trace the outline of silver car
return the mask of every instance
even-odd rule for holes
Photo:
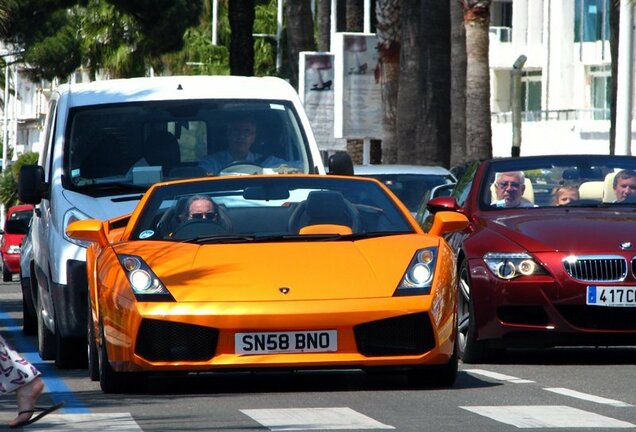
[[[382,182],[404,203],[411,213],[415,216],[418,209],[418,205],[425,194],[433,188],[440,185],[450,184],[454,184],[456,180],[455,176],[446,168],[439,166],[405,165],[396,164],[376,165],[354,165],[354,172],[355,175],[375,178]]]

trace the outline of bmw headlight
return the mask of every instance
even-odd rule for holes
[[[131,255],[118,255],[120,263],[138,301],[174,301],[174,299],[168,290],[145,262],[140,257]]]
[[[488,267],[492,273],[501,279],[508,280],[523,276],[538,275],[547,273],[528,253],[486,253],[483,258]]]
[[[411,261],[401,281],[394,294],[395,296],[410,295],[417,295],[428,294],[431,289],[434,273],[437,251],[437,247],[418,250]]]

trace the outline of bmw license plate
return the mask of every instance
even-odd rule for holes
[[[608,286],[588,286],[587,289],[586,304],[596,306],[627,307],[636,307],[636,287]]]
[[[328,352],[333,352],[337,351],[337,330],[314,330],[310,331],[280,332],[235,333],[235,354],[260,354],[293,353]]]

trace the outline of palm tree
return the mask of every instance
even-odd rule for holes
[[[331,22],[331,0],[316,0],[316,13],[317,47],[319,51],[325,52],[330,51]]]
[[[255,17],[255,0],[229,0],[228,13],[231,30],[230,55],[230,71],[232,75],[237,75],[254,76],[254,46],[253,29]]]
[[[467,57],[466,72],[466,135],[467,155],[468,159],[484,159],[492,157],[492,139],[490,97],[489,55],[489,29],[491,0],[461,0],[464,10],[464,23],[466,31],[466,53]]]
[[[457,0],[450,0],[451,24],[451,103],[450,138],[451,143],[450,164],[451,167],[457,166],[466,161],[466,43],[466,33],[464,25],[464,19],[462,7]]]
[[[287,19],[287,40],[289,59],[289,67],[290,71],[289,76],[290,82],[296,89],[298,84],[298,74],[299,52],[304,51],[315,51],[315,45],[313,27],[313,21],[310,0],[286,1],[285,8],[285,12]]]
[[[382,162],[387,163],[395,163],[397,159],[397,106],[400,70],[400,52],[401,46],[400,23],[400,0],[376,0],[376,31],[378,38],[379,70],[375,71],[379,77],[382,89],[383,128],[384,136],[382,140]]]

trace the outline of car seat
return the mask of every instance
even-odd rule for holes
[[[157,131],[149,134],[144,143],[143,156],[149,166],[162,166],[163,177],[167,177],[173,168],[180,164],[181,160],[180,148],[177,139],[172,133],[165,131]]]
[[[603,199],[604,187],[604,181],[599,180],[597,181],[588,181],[581,183],[578,189],[579,193],[580,199],[589,199],[601,201]]]
[[[614,191],[613,183],[616,172],[611,172],[605,175],[603,186],[603,202],[614,202],[616,199],[616,195]]]
[[[298,204],[290,216],[289,227],[289,231],[293,233],[298,233],[300,228],[311,225],[324,224],[344,225],[350,227],[355,234],[360,228],[359,215],[357,209],[345,199],[340,192],[332,191],[311,191],[306,200]]]

